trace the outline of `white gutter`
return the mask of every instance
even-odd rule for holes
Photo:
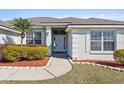
[[[35,29],[36,28],[43,28],[43,26],[41,25],[35,25],[37,26],[34,26],[30,27]]]
[[[0,28],[8,31],[18,33],[22,33],[20,32],[15,30],[2,26],[0,26]]]
[[[47,26],[60,26],[65,25],[65,26],[69,24],[70,23],[43,23],[40,25]]]
[[[69,31],[74,28],[91,28],[89,29],[94,28],[124,28],[124,25],[68,25],[66,29],[66,31]]]
[[[106,27],[113,28],[111,27],[118,28],[124,28],[124,25],[70,25],[67,27],[76,28],[74,27],[79,28],[90,28],[88,27],[93,28],[97,28],[95,27],[101,28],[102,26],[102,28]]]

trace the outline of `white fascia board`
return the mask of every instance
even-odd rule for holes
[[[89,28],[87,29],[92,28],[92,29],[95,28],[124,28],[124,25],[68,25],[68,27],[66,29],[67,33],[69,31],[71,31],[71,29],[76,28]]]
[[[43,23],[40,25],[47,26],[61,26],[65,25],[65,26],[69,24],[67,23]]]
[[[70,25],[67,27],[74,28],[124,28],[124,25]]]
[[[32,26],[31,28],[45,28],[41,25],[34,25],[36,26]]]
[[[6,27],[0,26],[0,29],[6,30],[11,32],[20,33],[21,33],[21,32],[11,29]]]

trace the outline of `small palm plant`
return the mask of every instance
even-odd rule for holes
[[[21,39],[21,43],[20,43],[22,47],[23,42],[24,37],[25,39],[25,32],[29,30],[30,29],[32,25],[30,20],[22,18],[14,18],[14,19],[11,23],[14,29],[20,31],[21,32],[20,35]]]

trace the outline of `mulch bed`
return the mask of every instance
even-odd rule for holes
[[[79,60],[76,62],[89,62],[99,64],[110,66],[115,67],[124,68],[124,64],[122,64],[118,62],[110,60]]]
[[[48,63],[49,59],[49,57],[45,57],[43,60],[39,60],[27,61],[11,62],[1,61],[0,62],[0,66],[9,66],[22,67],[39,67],[44,66]]]

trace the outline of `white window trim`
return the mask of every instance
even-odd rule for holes
[[[33,44],[31,45],[35,45],[34,34],[36,32],[40,32],[41,34],[41,45],[42,43],[42,32],[40,31],[32,31],[33,35]],[[26,45],[27,43],[27,36],[26,38]]]
[[[113,51],[90,51],[91,54],[113,54]]]
[[[85,40],[85,50],[88,54],[90,51],[90,31],[86,31]]]
[[[102,36],[101,47],[102,48],[101,51],[92,51],[91,48],[91,32],[93,31],[89,31],[90,33],[90,38],[89,36],[90,40],[89,38],[90,42],[90,51],[88,51],[92,54],[113,54],[114,51],[106,51],[103,50],[103,32],[106,31],[110,32],[114,32],[114,50],[116,49],[116,43],[115,45],[116,41],[115,38],[116,40],[116,31],[113,31],[109,30],[111,31],[107,30],[98,30],[100,31],[96,30],[97,31],[93,30],[96,32],[102,31],[100,32],[102,32]]]
[[[25,32],[25,35],[26,45],[28,45],[27,42],[27,32]],[[32,35],[32,37],[33,37],[33,36]]]

